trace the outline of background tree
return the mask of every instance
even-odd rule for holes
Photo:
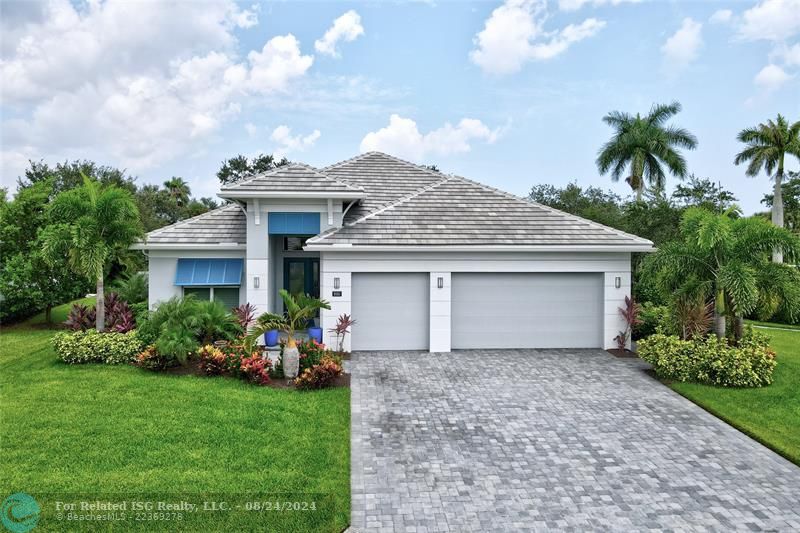
[[[800,233],[800,172],[790,172],[787,173],[788,179],[783,182],[781,195],[784,208],[784,223],[785,227],[796,233]],[[761,202],[770,207],[773,207],[774,197],[771,193],[764,196]]]
[[[611,172],[612,180],[616,182],[627,171],[628,175],[625,180],[635,192],[637,201],[641,200],[646,180],[652,186],[664,189],[666,177],[662,164],[673,174],[682,178],[686,175],[686,163],[678,148],[693,149],[697,146],[696,137],[686,130],[665,123],[682,109],[678,101],[667,105],[659,104],[654,105],[646,116],[642,117],[638,112],[635,116],[619,111],[612,111],[604,117],[603,121],[615,130],[614,135],[599,151],[596,163],[601,174]]]
[[[42,249],[45,257],[52,265],[65,258],[74,272],[96,282],[97,289],[96,316],[97,331],[103,331],[105,326],[104,291],[104,277],[113,260],[128,252],[129,247],[142,233],[140,218],[133,196],[130,192],[113,185],[104,186],[92,180],[84,174],[82,187],[59,193],[48,208],[52,223],[42,230]]]
[[[739,218],[732,216],[732,209],[718,215],[702,208],[693,207],[686,211],[680,224],[680,239],[663,244],[658,250],[645,260],[645,268],[653,271],[659,286],[666,297],[713,301],[715,310],[714,329],[719,337],[726,336],[726,315],[740,325],[744,316],[761,308],[774,311],[782,307],[789,310],[789,314],[796,317],[800,309],[800,277],[793,267],[769,262],[769,253],[776,248],[793,258],[800,255],[800,241],[788,231],[771,224],[757,217]]]
[[[691,174],[685,184],[678,184],[672,194],[672,198],[680,205],[684,207],[696,206],[705,208],[710,211],[720,213],[734,206],[738,200],[733,193],[723,188],[721,183],[716,183],[707,178],[700,179]]]
[[[237,181],[247,176],[267,171],[287,164],[290,162],[284,157],[277,161],[273,155],[265,154],[261,154],[249,160],[246,156],[240,154],[224,161],[216,174],[221,184],[223,185]]]
[[[532,201],[592,220],[614,228],[623,229],[625,225],[623,218],[622,199],[611,191],[606,192],[599,188],[591,186],[584,188],[580,187],[575,181],[562,188],[547,184],[536,185],[532,187],[528,197]]]
[[[191,191],[187,183],[181,177],[172,177],[172,178],[164,182],[164,187],[169,195],[175,202],[178,207],[184,207],[189,201]]]
[[[746,144],[746,148],[737,154],[734,160],[736,165],[748,163],[746,174],[751,177],[757,176],[762,169],[770,176],[775,170],[772,209],[772,223],[779,227],[784,227],[784,207],[782,197],[782,183],[784,175],[785,158],[788,153],[800,159],[800,120],[790,125],[782,115],[778,114],[776,121],[769,120],[755,127],[742,130],[737,137],[739,141]],[[783,259],[780,250],[774,250],[773,255],[773,261],[780,263]]]

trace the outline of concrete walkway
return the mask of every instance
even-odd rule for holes
[[[647,376],[638,360],[618,359],[598,350],[506,350],[502,351],[463,351],[446,354],[407,352],[354,353],[352,369],[352,529],[356,531],[516,531],[553,529],[604,530],[677,529],[686,530],[775,530],[800,531],[800,469]]]

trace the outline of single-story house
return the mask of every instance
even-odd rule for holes
[[[261,311],[282,312],[279,288],[317,295],[331,302],[331,310],[322,310],[319,320],[328,342],[332,342],[328,330],[344,312],[356,319],[346,348],[354,350],[427,350],[444,353],[453,349],[508,348],[615,348],[614,336],[625,327],[618,310],[631,288],[631,253],[652,251],[652,242],[521,198],[459,176],[444,174],[383,153],[368,152],[319,170],[297,162],[222,186],[219,196],[229,202],[222,207],[149,233],[136,247],[145,251],[149,260],[149,295],[151,306],[171,297],[188,294],[219,300],[231,306],[250,302]]]

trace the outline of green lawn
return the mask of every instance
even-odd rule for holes
[[[53,331],[24,324],[0,332],[0,473],[0,498],[19,490],[33,495],[42,507],[41,530],[84,528],[55,521],[54,501],[107,500],[116,501],[136,499],[150,501],[226,502],[231,511],[203,511],[155,516],[166,521],[152,522],[153,516],[129,513],[125,521],[112,523],[124,530],[152,530],[160,524],[167,530],[204,530],[342,531],[349,523],[350,501],[349,476],[349,389],[332,389],[308,393],[251,386],[232,379],[158,375],[129,366],[69,366],[59,362],[49,344]],[[283,511],[246,511],[248,502],[305,502]]]
[[[758,329],[772,337],[772,347],[776,351],[778,364],[773,374],[774,380],[772,385],[758,389],[729,389],[689,383],[671,383],[670,387],[717,416],[771,448],[800,466],[800,388],[800,331]],[[785,327],[779,324],[770,324],[775,327]]]

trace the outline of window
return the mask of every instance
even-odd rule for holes
[[[184,287],[184,296],[192,295],[198,300],[207,301],[212,299],[221,303],[227,308],[232,308],[239,305],[239,287]]]
[[[302,251],[306,243],[307,238],[303,237],[284,237],[283,242],[283,251]]]

